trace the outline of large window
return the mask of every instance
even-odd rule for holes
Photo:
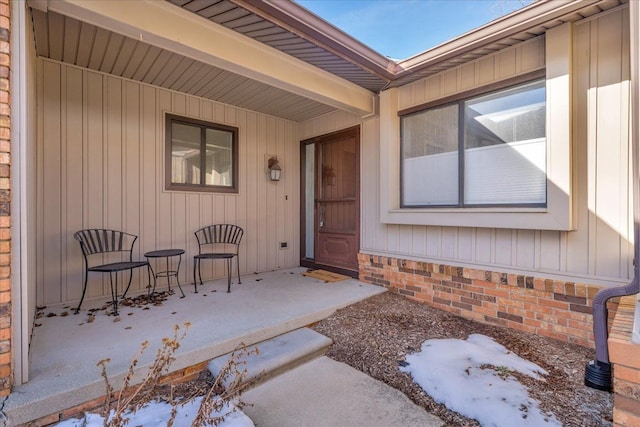
[[[173,190],[226,192],[237,192],[238,185],[237,180],[237,132],[237,128],[166,114],[166,189]]]
[[[402,178],[401,207],[480,207],[503,206],[544,207],[547,203],[546,182],[546,95],[544,79],[483,94],[479,96],[457,99],[446,104],[435,106],[401,117],[401,146]]]

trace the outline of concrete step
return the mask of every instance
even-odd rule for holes
[[[324,355],[333,340],[308,328],[301,328],[258,343],[247,348],[249,353],[257,347],[258,351],[247,355],[243,355],[239,360],[245,364],[238,366],[239,370],[246,370],[242,383],[253,381],[260,383],[309,361]],[[216,377],[227,364],[233,353],[229,353],[211,360],[208,365],[208,369]],[[235,379],[230,377],[225,380],[227,384]]]
[[[403,393],[345,364],[333,360],[325,356],[299,366],[249,390],[243,396],[243,401],[248,404],[242,410],[259,427],[345,427],[364,426],[387,427],[442,427],[444,422],[421,407],[417,406]]]

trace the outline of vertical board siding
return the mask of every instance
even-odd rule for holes
[[[502,271],[517,271],[538,276],[560,276],[582,281],[586,278],[606,283],[625,282],[632,274],[632,218],[630,210],[630,183],[628,119],[629,114],[628,61],[628,8],[621,8],[573,26],[573,138],[574,150],[573,169],[576,230],[571,232],[400,225],[381,225],[379,207],[379,149],[366,150],[363,142],[362,237],[361,250],[365,252],[456,265],[480,266],[484,269]],[[544,67],[545,57],[544,37],[540,37],[398,89],[399,110]],[[318,122],[304,124],[305,129],[322,129]],[[378,128],[365,122],[363,135]]]
[[[192,283],[192,257],[198,251],[193,231],[203,226],[221,222],[238,224],[246,230],[240,250],[240,274],[297,266],[299,243],[299,170],[297,125],[292,122],[186,95],[46,60],[38,59],[38,78],[39,101],[37,153],[37,204],[37,301],[39,305],[78,302],[82,289],[82,254],[72,234],[82,228],[116,228],[138,235],[134,257],[141,260],[146,251],[177,246],[186,250],[180,269],[180,283]],[[239,194],[227,194],[184,192],[168,192],[164,190],[164,116],[166,112],[239,127]],[[271,183],[265,171],[265,154],[277,155],[283,170],[282,181]],[[109,292],[108,280],[97,274],[91,274],[87,298],[107,296]],[[225,272],[222,262],[203,262],[203,278],[223,277]],[[132,291],[143,291],[146,284],[146,272],[135,272]],[[277,250],[280,241],[289,243],[289,249]],[[166,280],[160,279],[158,288],[166,287]]]

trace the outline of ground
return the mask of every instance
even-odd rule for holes
[[[436,309],[391,292],[386,292],[340,310],[328,318],[314,325],[313,329],[331,338],[333,342],[327,355],[335,360],[345,363],[403,392],[415,403],[444,420],[448,427],[479,426],[477,422],[448,409],[425,394],[409,375],[400,371],[406,355],[418,352],[424,340],[446,338],[465,339],[471,334],[482,334],[491,337],[517,355],[538,365],[549,373],[545,382],[536,381],[523,375],[514,374],[529,390],[530,395],[539,401],[542,409],[550,411],[567,427],[607,427],[612,425],[613,395],[589,388],[583,385],[584,366],[594,355],[594,350],[515,330],[476,322]],[[176,387],[162,387],[156,396],[169,401],[172,396],[188,396],[204,394],[211,386],[214,380],[209,373],[204,373],[199,379],[180,384]],[[150,303],[146,298],[127,301],[124,305],[145,305]],[[158,294],[155,304],[160,304],[166,298],[166,294]],[[110,308],[106,305],[99,310],[105,310]]]
[[[534,381],[524,376],[515,375],[529,390],[530,395],[541,402],[541,407],[554,413],[564,426],[612,426],[612,394],[585,387],[583,383],[584,365],[594,357],[594,350],[523,332],[468,320],[393,293],[387,292],[343,309],[314,326],[315,330],[331,338],[333,342],[327,355],[335,360],[343,362],[403,392],[417,404],[444,420],[447,426],[479,426],[477,422],[464,417],[436,402],[422,391],[409,375],[400,371],[399,367],[407,354],[418,352],[424,340],[448,338],[466,339],[470,334],[478,333],[491,337],[511,351],[545,369],[549,374],[545,382]]]

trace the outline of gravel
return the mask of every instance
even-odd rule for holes
[[[333,342],[327,355],[336,360],[347,364],[403,392],[415,403],[444,420],[447,426],[480,426],[478,422],[450,410],[427,395],[407,374],[400,371],[399,366],[407,354],[418,352],[424,340],[450,338],[465,339],[471,334],[475,333],[487,335],[518,355],[540,366],[549,373],[544,382],[534,380],[522,375],[516,376],[528,389],[531,396],[538,400],[542,409],[553,412],[563,425],[581,427],[593,426],[604,427],[612,425],[613,398],[611,394],[586,387],[583,383],[584,366],[594,355],[594,351],[583,347],[511,329],[475,322],[406,298],[388,291],[343,309],[315,325],[313,329],[331,338]]]

